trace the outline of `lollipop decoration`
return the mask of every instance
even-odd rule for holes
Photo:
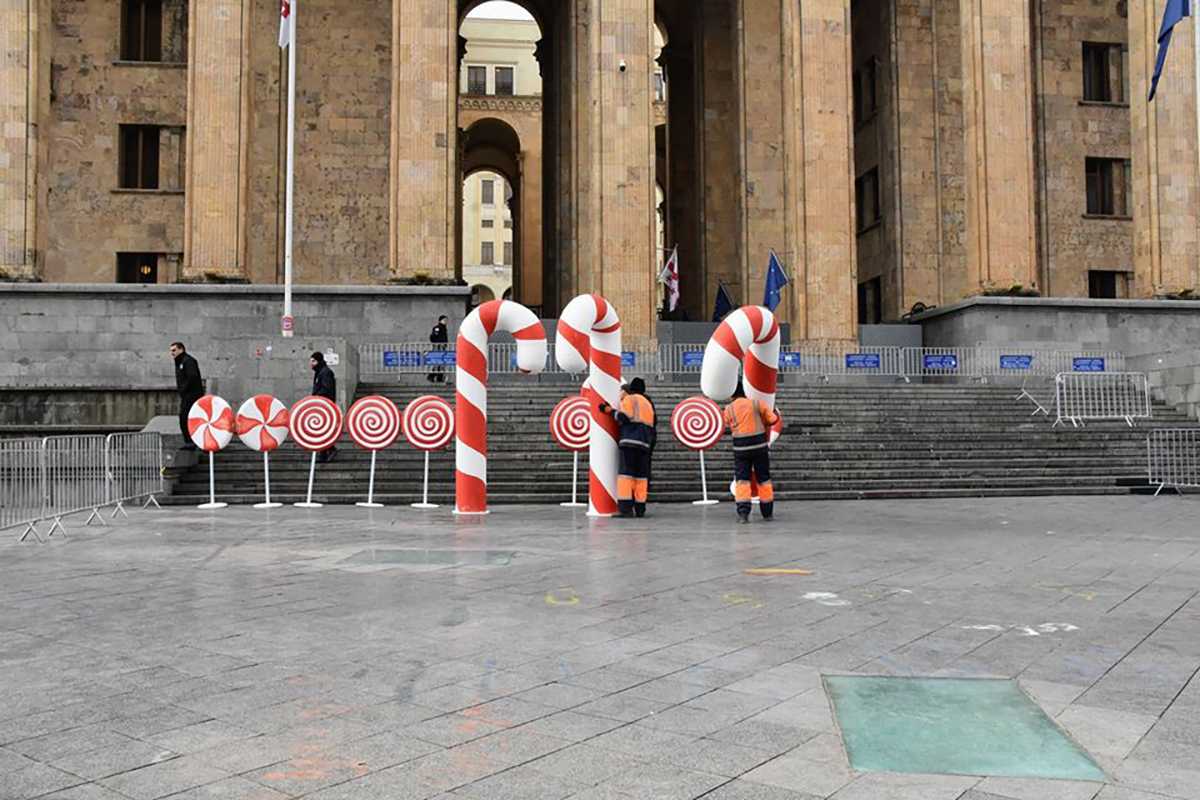
[[[577,501],[577,486],[579,453],[589,447],[592,418],[590,405],[587,399],[581,396],[570,396],[560,401],[553,410],[550,419],[550,431],[555,442],[573,454],[572,502],[559,503],[564,507],[581,507],[586,505]]]
[[[360,507],[379,508],[383,504],[375,503],[373,495],[374,489],[377,452],[392,445],[400,435],[402,422],[400,412],[392,401],[385,397],[376,394],[358,399],[350,408],[346,416],[346,428],[355,444],[371,453],[371,461],[368,498],[366,502],[355,503]]]
[[[213,395],[205,395],[196,401],[190,409],[188,417],[188,432],[194,444],[209,454],[210,501],[197,507],[203,509],[214,509],[225,508],[228,504],[215,502],[214,454],[227,446],[231,440],[234,432],[234,417],[231,407],[223,398]]]
[[[453,409],[443,398],[429,395],[414,399],[405,409],[402,422],[402,428],[406,439],[416,448],[424,451],[424,478],[422,502],[411,504],[415,508],[436,508],[439,506],[428,502],[429,470],[430,452],[445,448],[454,437],[455,433],[454,423],[455,417]]]
[[[258,509],[281,508],[281,503],[271,501],[270,490],[269,453],[277,449],[286,439],[288,434],[289,413],[287,407],[275,397],[263,394],[250,398],[243,403],[238,412],[235,423],[235,430],[244,445],[263,454],[265,489],[265,501],[254,506]]]
[[[306,502],[293,504],[303,508],[320,508],[322,504],[312,502],[312,493],[317,453],[328,449],[334,445],[341,436],[343,417],[341,410],[334,402],[326,398],[314,395],[306,397],[294,404],[290,412],[290,429],[292,437],[302,448],[312,452]]]
[[[676,439],[689,449],[699,452],[702,487],[702,499],[693,503],[695,505],[713,505],[720,501],[708,498],[706,471],[704,453],[716,445],[724,432],[724,423],[721,411],[715,402],[705,397],[695,396],[684,400],[677,405],[671,415],[671,427]]]

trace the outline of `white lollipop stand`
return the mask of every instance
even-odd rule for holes
[[[410,507],[421,509],[430,509],[439,508],[438,504],[428,503],[429,473],[430,451],[425,451],[424,456],[424,467],[423,498],[421,503],[412,503]]]
[[[705,458],[705,451],[699,451],[700,463],[700,469],[702,488],[702,499],[691,503],[696,506],[706,506],[719,504],[719,500],[708,498]]]
[[[269,451],[263,451],[265,487],[265,502],[253,505],[257,509],[269,509],[282,507],[282,503],[275,502],[271,502],[270,489],[269,456]]]
[[[317,453],[314,451],[311,456],[310,467],[310,473],[308,481],[307,494],[306,502],[298,502],[293,505],[299,508],[322,508],[324,504],[312,502],[312,493],[315,473],[315,469]]]
[[[586,507],[587,503],[578,502],[577,498],[578,482],[579,451],[574,451],[573,456],[572,501],[568,502],[560,502],[561,507],[569,508]]]
[[[369,482],[368,498],[366,502],[357,502],[356,507],[373,508],[383,508],[383,504],[374,502],[373,495],[374,491],[376,464],[377,451],[371,450],[371,462]]]
[[[229,504],[222,502],[216,502],[215,496],[214,453],[209,451],[209,469],[210,501],[207,503],[196,506],[198,509],[211,510],[226,508]]]

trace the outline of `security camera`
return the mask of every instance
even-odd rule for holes
[[[627,69],[627,64],[625,60],[621,59],[618,66],[620,72],[624,73]]]

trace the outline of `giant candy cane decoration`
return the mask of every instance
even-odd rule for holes
[[[618,425],[611,415],[601,413],[598,406],[602,402],[617,408],[620,401],[621,369],[621,324],[616,310],[601,296],[594,294],[576,296],[563,310],[557,326],[556,359],[560,368],[573,373],[589,367],[589,376],[581,392],[590,405],[591,421],[589,460],[589,516],[611,516],[617,512],[617,481],[619,465]]]
[[[517,340],[517,366],[522,372],[536,374],[545,368],[547,349],[545,332],[537,317],[527,307],[511,301],[497,300],[484,303],[471,312],[461,325],[456,344],[456,407],[455,411],[456,459],[456,513],[471,514],[487,513],[487,415],[488,339],[497,329],[509,333]]]
[[[770,310],[759,306],[744,306],[729,314],[717,329],[707,344],[703,357],[701,373],[701,389],[706,396],[719,402],[729,400],[736,386],[740,364],[745,378],[743,385],[748,398],[762,402],[774,410],[780,347],[780,334],[778,324]]]

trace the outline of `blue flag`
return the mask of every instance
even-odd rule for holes
[[[1192,16],[1191,5],[1191,0],[1168,0],[1158,38],[1158,51],[1148,99],[1149,102],[1154,99],[1161,74],[1164,68],[1168,50],[1171,40],[1174,26],[1185,17]]]
[[[781,291],[789,282],[783,267],[774,251],[771,251],[764,295],[763,305],[773,312],[781,301]]]
[[[734,304],[725,286],[721,282],[716,299],[712,321],[718,323],[722,321],[724,317],[734,310]]]

